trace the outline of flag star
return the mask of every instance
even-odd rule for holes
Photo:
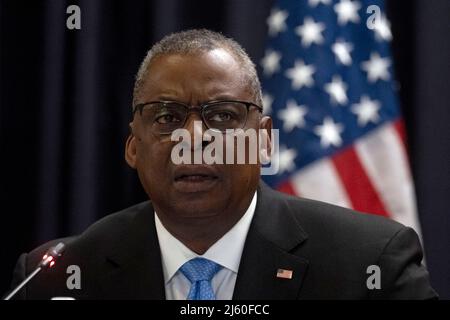
[[[266,22],[267,22],[269,28],[269,32],[268,30],[270,36],[274,36],[279,35],[277,34],[284,31],[287,29],[286,20],[288,16],[288,12],[284,10],[280,10],[276,8],[275,8],[271,10],[271,13]]]
[[[346,95],[347,86],[345,82],[343,82],[340,76],[335,75],[330,83],[325,84],[324,88],[326,92],[330,95],[331,101],[334,104],[338,104],[343,105],[347,103],[348,102],[347,93]]]
[[[308,0],[308,3],[310,7],[315,7],[319,4],[321,3],[325,5],[329,5],[331,2],[331,0]]]
[[[384,14],[382,14],[379,19],[375,19],[375,21],[373,29],[374,30],[376,39],[379,41],[385,40],[386,41],[391,41],[392,39],[392,35],[390,27],[390,23]]]
[[[298,26],[295,30],[297,35],[301,37],[301,42],[304,47],[309,47],[313,43],[319,44],[323,43],[324,39],[322,33],[325,29],[325,24],[318,22],[317,23],[310,17],[305,17],[303,25]]]
[[[391,77],[388,71],[388,67],[392,64],[389,58],[381,58],[379,54],[375,52],[372,52],[369,60],[362,63],[361,68],[367,72],[367,77],[369,82],[376,82],[378,79],[387,80]]]
[[[291,85],[294,90],[300,89],[304,86],[308,87],[312,87],[314,83],[312,76],[315,72],[315,69],[313,65],[305,65],[303,60],[296,60],[294,67],[286,70],[285,76],[291,79]]]
[[[361,98],[359,103],[352,105],[351,110],[353,113],[357,115],[357,121],[359,126],[366,126],[370,122],[377,123],[380,119],[378,112],[380,108],[380,102],[376,100],[371,100],[368,96],[364,95]]]
[[[360,18],[357,12],[361,7],[360,3],[356,1],[344,0],[340,0],[340,2],[334,5],[334,10],[338,16],[338,24],[340,25],[344,25],[348,23],[350,21],[356,23],[358,23]]]
[[[285,109],[283,109],[278,112],[278,116],[284,123],[283,128],[286,132],[290,132],[295,127],[299,128],[304,127],[305,123],[305,119],[304,118],[307,113],[307,107],[302,105],[298,105],[294,100],[289,100]]]
[[[342,64],[348,66],[352,64],[352,59],[350,53],[353,49],[353,45],[351,43],[343,41],[344,40],[337,40],[332,46],[332,50],[335,55],[337,60]]]
[[[319,136],[321,140],[320,143],[323,148],[327,148],[331,145],[338,147],[342,145],[342,139],[340,135],[344,129],[343,125],[339,123],[335,123],[332,118],[326,117],[322,125],[316,126],[314,130],[315,134]]]
[[[280,148],[278,159],[274,161],[278,161],[279,169],[278,173],[280,174],[284,172],[285,171],[291,171],[295,169],[295,165],[294,161],[297,156],[297,153],[295,149],[289,149],[284,146]]]
[[[271,113],[272,108],[272,104],[274,100],[273,96],[267,93],[263,93],[262,97],[263,103],[263,114],[265,114],[266,115]]]
[[[263,71],[266,76],[271,76],[280,69],[280,61],[282,56],[279,52],[275,51],[268,49],[270,50],[267,50],[265,55],[263,59],[261,60],[261,64],[263,68]]]

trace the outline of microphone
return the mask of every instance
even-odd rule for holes
[[[49,248],[37,266],[31,274],[25,279],[13,290],[2,300],[9,300],[16,295],[18,291],[19,291],[32,279],[42,270],[50,268],[54,265],[56,260],[62,255],[64,251],[66,246],[63,242],[59,242],[56,246]]]

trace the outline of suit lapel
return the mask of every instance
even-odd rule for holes
[[[298,298],[299,292],[308,267],[308,260],[293,254],[293,250],[302,244],[308,237],[291,214],[288,207],[273,190],[262,184],[258,189],[258,199],[253,220],[249,230],[240,264],[234,292],[233,299],[283,299],[290,300]],[[154,210],[150,203],[139,210],[129,228],[124,228],[123,234],[112,248],[105,261],[106,267],[101,269],[107,271],[97,279],[98,288],[100,297],[107,299],[147,299],[158,300],[165,299],[165,292],[160,250],[154,220]],[[292,279],[277,277],[277,269],[282,269],[292,271]]]
[[[158,300],[165,299],[165,292],[160,250],[154,220],[154,210],[149,202],[144,208],[137,213],[132,223],[130,228],[126,230],[124,234],[118,242],[116,246],[106,258],[107,270],[109,270],[101,282],[102,290],[102,294],[105,299],[145,299]]]
[[[292,300],[298,297],[302,282],[307,270],[308,260],[290,253],[296,248],[308,237],[293,217],[285,203],[277,199],[278,195],[262,183],[258,191],[258,200],[253,220],[248,234],[239,269],[234,292],[233,299],[281,299]],[[292,279],[277,277],[277,272],[280,268],[292,272]]]

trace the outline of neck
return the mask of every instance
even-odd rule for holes
[[[180,218],[180,215],[174,214],[166,214],[166,211],[161,210],[155,206],[156,211],[161,222],[170,233],[192,251],[200,255],[204,254],[208,249],[232,228],[242,217],[246,212],[253,198],[253,193],[249,198],[242,202],[241,206],[231,208],[227,208],[220,212],[211,214],[206,217],[198,217]]]

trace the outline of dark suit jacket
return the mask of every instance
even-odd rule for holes
[[[246,241],[240,265],[233,297],[235,299],[425,299],[437,297],[429,282],[428,273],[421,263],[422,253],[418,237],[413,230],[393,221],[372,215],[356,213],[350,210],[320,202],[288,196],[275,191],[262,184],[258,189],[258,198],[255,214]],[[36,265],[48,247],[62,240],[68,245],[62,258],[53,268],[38,275],[18,296],[22,299],[49,299],[55,296],[69,296],[78,299],[165,299],[164,285],[160,251],[154,221],[152,202],[147,201],[106,217],[92,225],[81,235],[50,242],[20,257],[14,272],[13,285],[21,281]],[[66,283],[70,275],[66,272],[68,265],[78,265],[81,270],[81,289],[68,290]],[[366,282],[369,275],[366,268],[371,265],[379,265],[381,273],[381,289],[368,290]],[[292,280],[275,277],[279,268],[293,271]]]

